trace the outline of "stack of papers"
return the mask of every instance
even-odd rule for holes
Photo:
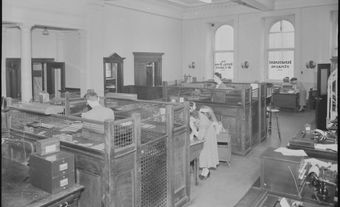
[[[283,147],[281,147],[273,151],[282,153],[282,155],[287,156],[307,156],[307,155],[304,150],[294,150]]]

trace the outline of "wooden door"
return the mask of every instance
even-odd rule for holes
[[[162,57],[163,53],[158,53],[138,52],[134,52],[134,69],[135,85],[140,86],[158,86],[162,85]]]
[[[15,98],[17,99],[21,99],[21,59],[19,58],[7,58],[6,61],[6,93],[7,97]]]
[[[47,80],[47,92],[54,97],[60,96],[61,91],[65,91],[65,63],[63,62],[48,62],[47,65],[47,76],[46,74]]]
[[[316,123],[316,128],[324,130],[326,129],[326,125],[327,107],[327,88],[328,78],[330,74],[330,70],[331,64],[318,64],[317,67],[317,94],[315,100],[316,98],[316,109],[315,113]]]

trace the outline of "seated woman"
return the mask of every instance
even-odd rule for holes
[[[85,96],[87,103],[91,108],[89,111],[82,113],[81,117],[87,119],[95,120],[104,122],[104,121],[108,119],[113,119],[114,121],[114,111],[109,108],[107,108],[103,106],[99,103],[99,98],[97,94],[92,90],[88,90],[87,94]]]
[[[303,82],[298,81],[297,78],[294,77],[290,79],[290,82],[295,90],[299,92],[299,112],[304,111],[304,108],[306,104],[306,91],[302,83]]]
[[[216,84],[216,89],[227,89],[227,86],[223,83],[222,78],[222,77],[221,73],[215,72],[214,75],[214,81],[215,81],[217,85]]]
[[[203,139],[205,140],[202,151],[201,152],[199,158],[199,165],[202,169],[201,173],[199,177],[202,179],[207,179],[210,175],[209,167],[210,168],[216,168],[219,163],[218,154],[217,141],[216,136],[218,129],[218,124],[217,120],[213,111],[210,107],[206,106],[202,106],[200,110],[199,111],[199,126],[198,137],[199,139]]]

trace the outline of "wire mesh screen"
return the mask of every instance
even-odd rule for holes
[[[24,129],[25,126],[32,125],[39,123],[49,123],[50,121],[50,116],[32,113],[33,112],[23,112],[25,111],[12,110],[10,113],[10,127],[16,129]]]
[[[168,180],[167,171],[167,159],[166,138],[157,141],[148,143],[141,146],[140,162],[141,174],[139,175],[141,180],[139,189],[141,189],[140,196],[141,207],[167,207],[167,178]]]
[[[116,149],[134,145],[135,143],[135,142],[134,135],[135,137],[134,125],[132,121],[130,120],[129,120],[114,125],[114,148]]]

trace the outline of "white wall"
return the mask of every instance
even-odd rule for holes
[[[105,42],[103,50],[105,56],[108,56],[115,52],[121,56],[126,58],[124,61],[124,84],[129,85],[134,84],[134,59],[133,52],[156,52],[165,53],[162,57],[162,76],[163,80],[174,80],[182,77],[182,51],[182,21],[177,19],[147,13],[119,7],[107,6],[105,9],[105,27],[104,31],[105,37],[104,36]]]
[[[247,82],[256,80],[261,81],[265,80],[264,39],[264,19],[282,15],[294,15],[295,19],[296,33],[296,47],[295,76],[304,82],[306,88],[316,87],[316,69],[312,70],[305,68],[305,63],[311,59],[319,63],[330,63],[330,33],[331,29],[330,14],[332,10],[337,10],[338,4],[330,4],[332,5],[317,6],[288,9],[266,12],[250,12],[242,14],[225,15],[217,17],[210,17],[195,19],[186,19],[183,23],[183,68],[185,73],[189,70],[187,64],[196,59],[197,69],[194,73],[201,78],[206,77],[205,74],[212,74],[213,67],[207,68],[206,65],[212,65],[212,59],[205,58],[205,48],[211,47],[210,42],[206,43],[206,39],[211,35],[211,29],[205,26],[209,23],[219,22],[226,22],[233,18],[236,37],[235,43],[236,58],[234,63],[235,71],[235,81],[242,82]],[[250,63],[249,69],[242,69],[240,64],[246,60]],[[204,68],[209,71],[204,71]]]

